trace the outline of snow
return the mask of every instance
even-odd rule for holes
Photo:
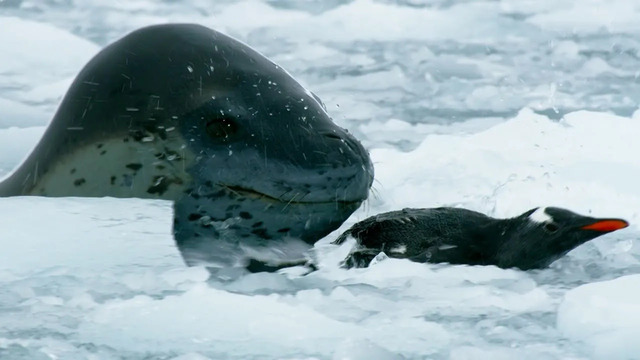
[[[47,116],[34,115],[35,111],[29,109],[25,109],[25,105],[43,105],[45,101],[57,100],[66,90],[72,79],[79,70],[101,48],[94,43],[51,25],[15,17],[0,16],[0,23],[2,30],[0,34],[0,61],[1,65],[0,72],[3,80],[0,89],[4,99],[0,99],[0,105],[4,105],[0,111],[0,124],[7,126],[22,124],[29,126],[46,124]],[[25,103],[12,106],[6,100],[17,100]],[[24,123],[20,122],[22,118],[14,118],[21,115],[27,115]],[[61,87],[56,85],[62,81]],[[51,96],[55,91],[55,97]]]
[[[337,123],[356,135],[370,151],[377,172],[371,197],[340,229],[317,243],[313,251],[321,270],[302,277],[299,269],[221,279],[198,267],[185,268],[171,236],[172,210],[170,202],[129,199],[102,199],[17,197],[0,200],[0,359],[259,359],[270,358],[295,359],[634,359],[640,351],[635,339],[640,321],[637,301],[640,278],[639,216],[640,92],[636,57],[640,44],[637,38],[639,7],[634,0],[474,1],[372,0],[293,1],[289,0],[183,1],[58,1],[4,0],[0,4],[0,177],[10,173],[35,145],[74,76],[98,49],[139,26],[168,21],[195,22],[221,30],[249,44],[279,63],[322,99]],[[557,206],[598,217],[621,217],[632,226],[582,245],[547,269],[532,271],[440,264],[419,264],[381,256],[369,269],[339,269],[353,239],[338,247],[330,244],[344,229],[373,214],[408,207],[444,206],[461,206],[498,217],[513,217],[535,207]]]
[[[640,275],[628,275],[613,280],[593,283],[581,286],[570,291],[566,295],[558,310],[558,328],[570,339],[584,342],[585,346],[591,349],[596,357],[600,359],[632,359],[640,352],[640,344],[636,341],[636,336],[640,330],[640,306],[638,300],[640,285]]]

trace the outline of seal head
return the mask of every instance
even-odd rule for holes
[[[131,197],[171,200],[175,202],[174,235],[188,264],[204,262],[226,266],[242,265],[248,257],[265,255],[287,258],[334,230],[366,199],[373,179],[373,167],[366,151],[354,137],[333,123],[319,99],[296,81],[283,69],[241,42],[203,26],[187,24],[167,24],[140,29],[106,47],[89,62],[74,81],[40,142],[18,169],[0,184],[0,196],[29,195],[50,196]]]

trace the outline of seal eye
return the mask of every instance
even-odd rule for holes
[[[233,135],[237,132],[238,128],[237,124],[235,120],[229,117],[221,117],[219,118],[211,119],[207,121],[206,126],[206,131],[209,136],[214,139],[219,140],[227,140]]]
[[[556,224],[552,222],[544,224],[544,228],[545,230],[551,233],[553,233],[559,230],[559,226]]]

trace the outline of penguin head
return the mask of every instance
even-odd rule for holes
[[[596,218],[580,215],[565,209],[554,207],[538,207],[530,210],[515,218],[507,220],[507,225],[501,233],[501,243],[497,252],[498,262],[501,267],[516,267],[524,270],[546,267],[556,260],[583,243],[610,232],[625,228],[629,225],[627,221],[616,218]]]

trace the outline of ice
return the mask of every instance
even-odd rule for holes
[[[594,358],[603,359],[634,359],[640,351],[640,345],[637,341],[637,335],[640,330],[640,305],[637,300],[640,295],[640,275],[629,275],[612,280],[583,285],[567,292],[558,310],[557,324],[560,330],[567,337],[574,340],[583,342],[585,346],[593,351]]]
[[[28,104],[43,105],[43,102],[51,98],[41,97],[20,98],[22,92],[38,88],[44,84],[49,84],[58,80],[74,76],[83,65],[99,50],[98,46],[91,42],[51,25],[15,17],[0,16],[0,25],[2,29],[0,33],[0,74],[3,80],[0,88],[1,98],[18,99]],[[0,114],[0,127],[5,121],[1,118],[11,115],[20,115],[20,113]],[[29,124],[29,119],[32,115],[24,114],[27,125],[33,125],[33,120]],[[13,120],[15,125],[19,119],[7,119]],[[21,110],[19,105],[14,111]],[[57,93],[61,95],[65,88]],[[46,123],[40,118],[40,124]]]
[[[197,353],[188,353],[186,354],[177,356],[170,359],[171,360],[210,360],[211,358],[202,355]]]
[[[41,126],[47,124],[49,115],[44,112],[39,110],[15,101],[0,98],[0,128],[17,127],[24,127]]]
[[[430,134],[414,151],[406,154],[394,149],[373,149],[372,156],[375,164],[380,195],[394,208],[400,202],[403,206],[422,207],[456,204],[468,206],[481,206],[478,210],[500,216],[513,216],[533,207],[553,204],[572,208],[576,211],[598,214],[615,212],[632,220],[638,216],[634,207],[640,200],[633,178],[640,170],[635,153],[628,150],[636,131],[640,131],[640,127],[635,120],[602,113],[578,112],[569,114],[559,123],[524,108],[515,118],[480,132],[466,136]],[[610,201],[601,202],[592,197],[596,192]],[[455,187],[445,186],[453,180]],[[594,167],[603,171],[592,172]],[[592,208],[597,203],[598,209]]]
[[[213,16],[212,24],[219,24],[236,35],[245,36],[251,31],[257,28],[270,27],[285,27],[292,23],[300,23],[308,21],[311,15],[302,11],[276,9],[260,1],[251,0],[247,1],[241,1],[224,8],[221,12]],[[241,17],[243,19],[242,23],[235,20]]]
[[[344,42],[359,40],[370,40],[387,41],[412,39],[465,37],[475,40],[491,38],[497,33],[497,29],[510,23],[509,19],[496,19],[494,14],[498,9],[497,5],[486,2],[455,5],[447,9],[433,9],[426,7],[410,7],[367,0],[355,0],[321,14],[303,29],[305,37],[315,39],[322,33],[312,31],[316,24],[321,25],[326,29],[323,33]],[[460,26],[445,19],[455,18],[462,22],[467,22],[467,26]],[[350,21],[357,16],[361,21]],[[489,19],[498,21],[498,23],[488,22]]]
[[[99,48],[141,26],[162,22],[196,22],[226,32],[271,57],[322,99],[337,123],[356,135],[369,149],[377,172],[372,196],[340,229],[317,243],[312,253],[320,269],[305,276],[302,268],[241,276],[185,267],[171,236],[172,206],[169,202],[130,199],[0,198],[0,359],[291,359],[631,359],[640,351],[633,337],[639,330],[637,296],[640,250],[638,244],[640,103],[638,19],[640,9],[634,0],[473,1],[371,0],[111,1],[57,1],[5,0],[0,5],[0,178],[17,166],[38,140],[74,76]],[[499,217],[515,216],[534,207],[555,205],[590,215],[626,218],[632,226],[584,244],[544,270],[526,271],[475,266],[413,263],[381,256],[370,268],[345,270],[339,267],[354,241],[338,247],[330,243],[345,229],[368,216],[405,207],[461,206]]]
[[[172,218],[171,204],[167,202],[143,200],[127,200],[107,198],[89,200],[77,198],[67,198],[63,199],[28,197],[4,198],[0,203],[0,214],[6,216],[11,215],[11,221],[3,222],[1,243],[3,248],[0,271],[6,271],[16,274],[50,272],[63,274],[89,269],[93,271],[113,269],[122,266],[144,266],[150,264],[155,266],[182,265],[170,233]],[[52,243],[51,237],[63,239],[63,243]]]
[[[0,179],[13,170],[28,154],[37,143],[44,131],[46,127],[32,127],[24,128],[10,127],[9,129],[0,129],[0,142],[2,150],[0,153]],[[13,111],[9,110],[8,113],[18,113],[18,111]]]
[[[558,1],[559,6],[555,9],[535,15],[528,20],[531,22],[540,26],[560,31],[569,31],[575,33],[585,33],[605,30],[611,32],[629,32],[638,31],[640,28],[635,18],[640,13],[640,9],[637,4],[631,1],[617,0],[613,1],[595,0],[589,0],[587,4],[583,3],[578,4],[570,1]]]
[[[333,356],[333,360],[401,360],[405,358],[400,355],[395,354],[369,341],[357,340],[349,338],[339,344]]]
[[[200,284],[182,294],[156,299],[146,296],[137,296],[130,299],[110,301],[89,314],[80,328],[83,340],[131,350],[143,350],[151,346],[157,350],[186,349],[212,349],[238,357],[255,355],[259,354],[277,356],[293,355],[301,350],[310,353],[327,353],[332,351],[331,340],[339,334],[347,334],[357,331],[356,325],[338,321],[320,313],[303,304],[290,303],[278,295],[255,295],[251,296],[213,289],[205,284]],[[246,343],[252,346],[241,346]]]

